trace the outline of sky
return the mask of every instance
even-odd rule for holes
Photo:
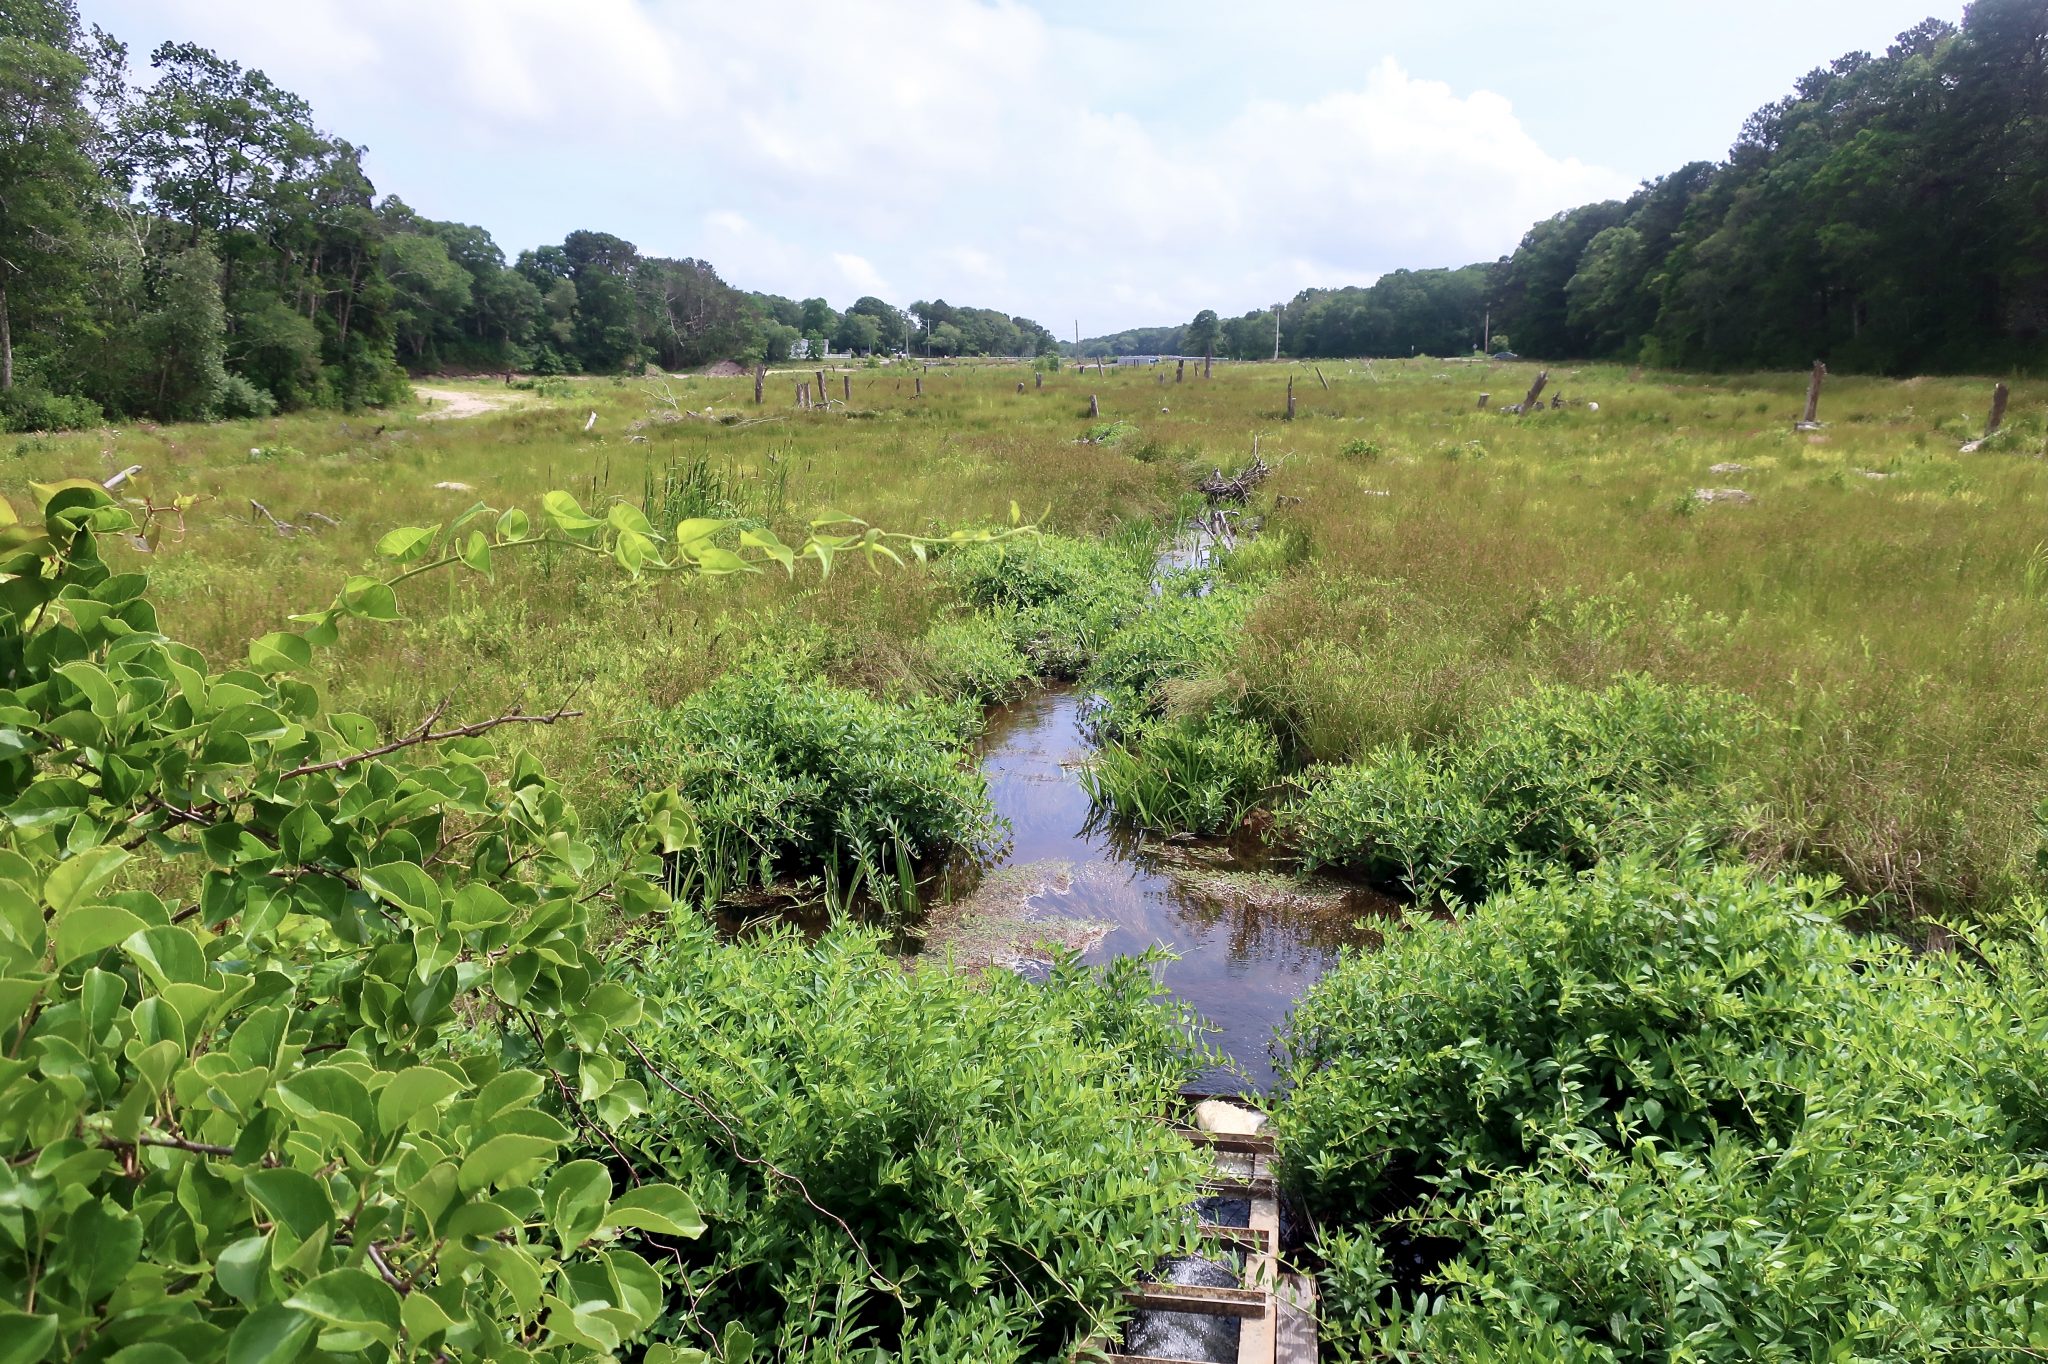
[[[1956,20],[1960,0],[1556,0],[1538,6],[1333,0],[843,0],[831,5],[681,0],[81,0],[81,15],[125,40],[143,77],[149,50],[165,39],[199,41],[309,99],[321,129],[364,145],[373,182],[429,217],[482,224],[511,256],[580,228],[615,232],[655,255],[705,258],[738,287],[847,304],[868,293],[900,305],[935,298],[1032,317],[1063,337],[1185,321],[1203,307],[1230,315],[1282,301],[1303,288],[1366,284],[1387,270],[1460,265],[1509,253],[1533,221],[1728,150],[1748,113],[1787,94],[1798,76],[1853,49],[1876,50],[1929,14]]]

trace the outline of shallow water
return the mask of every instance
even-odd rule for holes
[[[1234,1059],[1254,1087],[1264,1092],[1275,1078],[1268,1047],[1296,998],[1336,961],[1341,946],[1371,940],[1357,921],[1386,913],[1390,903],[1363,890],[1338,889],[1315,897],[1285,894],[1285,883],[1268,875],[1259,884],[1281,889],[1281,894],[1246,893],[1241,874],[1258,868],[1257,852],[1211,841],[1196,845],[1152,844],[1114,833],[1093,820],[1091,802],[1069,766],[1089,755],[1084,696],[1071,688],[1047,688],[992,713],[982,760],[995,810],[1013,827],[1012,842],[993,867],[1059,869],[1021,885],[1032,928],[1078,920],[1098,926],[1095,932],[1067,936],[1088,945],[1082,960],[1095,963],[1165,945],[1181,958],[1161,967],[1164,984],[1221,1030],[1210,1041]],[[1197,1087],[1234,1091],[1243,1083],[1220,1071],[1204,1077]]]

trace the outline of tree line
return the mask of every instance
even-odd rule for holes
[[[1029,319],[934,301],[903,310],[870,296],[837,313],[822,298],[799,301],[736,290],[706,260],[652,256],[616,234],[583,230],[510,259],[482,226],[424,218],[394,195],[379,196],[363,166],[363,148],[318,129],[309,103],[258,72],[193,43],[165,43],[150,53],[146,80],[115,36],[81,23],[74,0],[12,0],[0,10],[0,429],[50,429],[127,416],[172,420],[255,416],[304,407],[354,408],[403,397],[408,371],[623,372],[651,364],[673,370],[717,360],[772,361],[824,351],[1037,355],[1053,338]]]
[[[1976,0],[1957,24],[1931,18],[1903,34],[1880,56],[1856,51],[1803,77],[1790,95],[1749,117],[1725,161],[1693,163],[1648,183],[1627,199],[1588,204],[1533,225],[1510,257],[1457,270],[1396,272],[1366,289],[1306,290],[1286,304],[1221,323],[1206,311],[1184,327],[1129,331],[1082,344],[1085,354],[1196,353],[1246,359],[1272,356],[1278,314],[1281,354],[1298,357],[1469,353],[1490,339],[1536,356],[1626,360],[1656,366],[1714,368],[1789,367],[1823,357],[1836,367],[1888,374],[2038,367],[2048,327],[2048,4],[2040,0]]]

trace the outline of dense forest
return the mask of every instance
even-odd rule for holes
[[[109,415],[185,419],[379,403],[403,394],[405,373],[448,369],[618,372],[650,363],[673,369],[723,359],[778,361],[792,354],[906,348],[922,353],[1037,355],[1053,338],[1029,319],[934,301],[904,309],[865,297],[840,314],[822,299],[795,300],[735,290],[704,260],[654,257],[614,234],[581,230],[509,260],[485,228],[424,218],[395,196],[379,196],[363,167],[363,148],[318,129],[308,103],[255,71],[194,44],[164,43],[138,72],[118,39],[81,23],[73,0],[12,0],[0,10],[0,428],[79,426]]]
[[[1585,205],[1533,226],[1514,253],[1491,266],[1389,274],[1369,289],[1307,290],[1281,308],[1279,350],[1289,356],[1454,354],[1480,346],[1490,318],[1493,340],[1534,356],[1620,359],[1676,367],[1789,367],[1823,356],[1838,368],[1887,373],[2037,366],[2048,323],[2048,5],[2039,0],[1976,0],[1958,25],[1931,19],[1901,35],[1883,55],[1854,52],[1802,78],[1791,95],[1751,116],[1724,163],[1693,163],[1645,185],[1630,199]],[[1137,330],[1084,343],[1086,354],[1203,353],[1250,359],[1273,354],[1275,316],[1269,308],[1220,324],[1207,312],[1186,327]]]

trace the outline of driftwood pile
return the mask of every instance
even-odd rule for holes
[[[1227,502],[1242,504],[1248,502],[1251,494],[1272,472],[1272,467],[1256,454],[1250,463],[1227,477],[1219,468],[1199,481],[1196,488],[1212,503]]]

